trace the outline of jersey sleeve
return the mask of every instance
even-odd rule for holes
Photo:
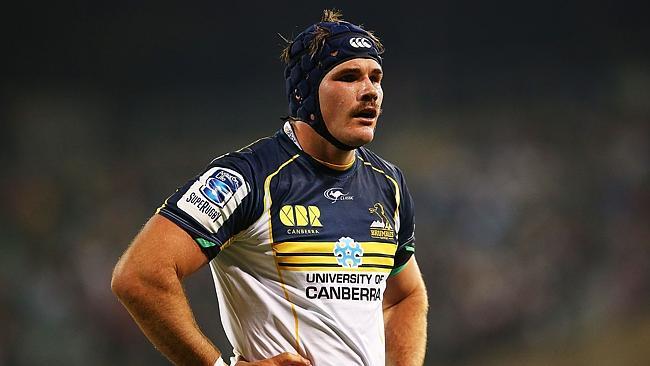
[[[402,271],[405,267],[407,263],[415,251],[415,235],[414,204],[403,175],[400,171],[399,174],[399,187],[401,195],[401,199],[399,209],[399,216],[398,245],[395,256],[394,267],[390,274],[392,276]]]
[[[214,160],[201,174],[190,180],[167,199],[157,213],[171,220],[187,232],[196,242],[209,260],[213,259],[221,250],[224,245],[235,235],[252,224],[258,211],[258,196],[254,176],[254,171],[247,160],[237,155],[228,154]]]

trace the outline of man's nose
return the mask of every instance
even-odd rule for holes
[[[379,94],[377,86],[368,78],[365,78],[363,82],[362,87],[360,93],[360,99],[363,101],[377,101]]]

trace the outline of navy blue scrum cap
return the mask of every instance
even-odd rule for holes
[[[284,74],[289,107],[289,117],[297,119],[307,123],[318,133],[338,148],[345,150],[350,150],[357,148],[344,144],[332,136],[324,123],[319,104],[318,89],[323,77],[338,64],[356,58],[364,58],[373,59],[381,65],[382,61],[383,46],[378,42],[376,37],[361,27],[345,21],[322,21],[312,25],[299,34],[291,43],[285,56],[287,63]]]

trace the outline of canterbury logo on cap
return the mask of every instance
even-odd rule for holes
[[[368,39],[361,37],[350,38],[349,43],[350,45],[355,48],[372,48],[372,44]]]

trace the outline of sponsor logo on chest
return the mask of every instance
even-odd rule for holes
[[[324,191],[323,195],[325,195],[323,196],[332,202],[330,203],[335,203],[339,201],[350,201],[354,200],[354,196],[353,196],[346,192],[344,192],[342,188],[341,188],[333,187],[335,188],[330,188]]]
[[[282,224],[287,227],[287,234],[294,235],[301,235],[319,234],[323,225],[320,218],[321,214],[320,209],[314,205],[305,206],[301,205],[284,205],[279,212],[279,217]]]

